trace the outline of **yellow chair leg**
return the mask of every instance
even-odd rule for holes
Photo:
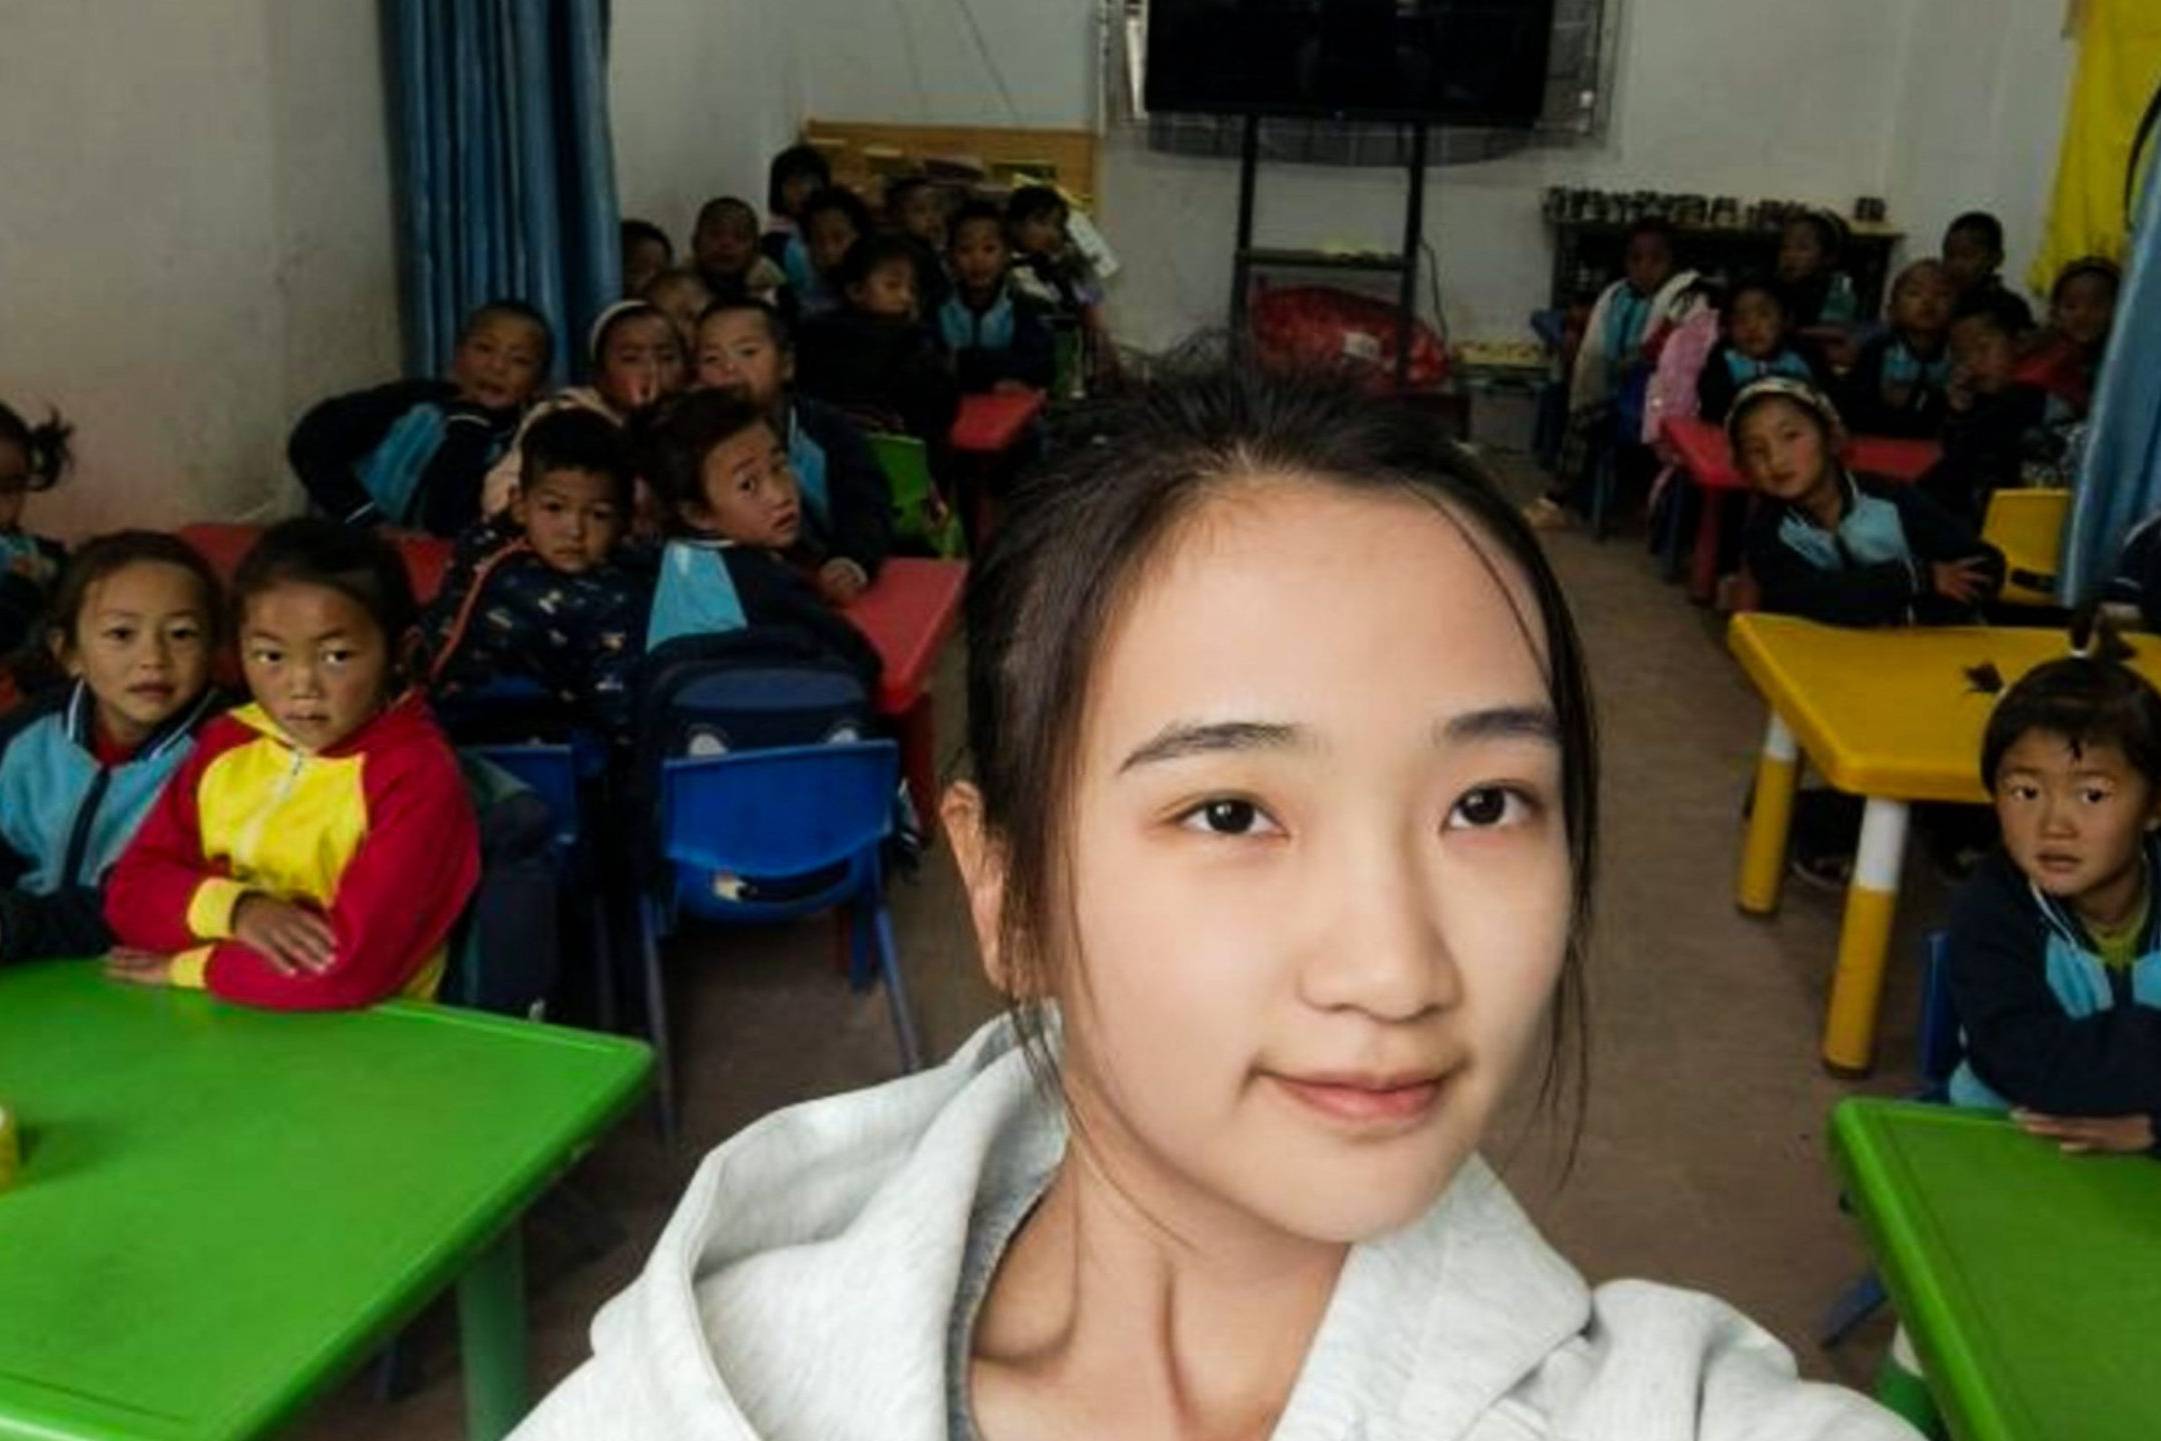
[[[1852,885],[1848,891],[1822,1046],[1823,1063],[1836,1075],[1866,1075],[1873,1064],[1873,1048],[1906,841],[1908,806],[1900,801],[1872,797],[1867,801]]]
[[[1737,903],[1742,910],[1755,914],[1769,914],[1778,906],[1798,774],[1798,752],[1792,733],[1774,711],[1769,719],[1758,765],[1737,885]]]

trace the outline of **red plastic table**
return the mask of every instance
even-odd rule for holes
[[[974,455],[998,455],[1012,448],[1047,404],[1043,392],[1031,390],[964,395],[947,439],[956,452]]]
[[[898,721],[904,772],[919,816],[927,827],[934,823],[937,788],[935,721],[930,682],[939,652],[957,623],[967,572],[965,562],[903,557],[887,560],[875,584],[843,612],[863,632],[884,663],[877,709]]]
[[[224,581],[230,583],[241,560],[266,529],[261,525],[213,522],[185,525],[176,534],[205,558]],[[421,532],[384,531],[405,562],[416,600],[424,606],[440,590],[453,554],[452,542]]]

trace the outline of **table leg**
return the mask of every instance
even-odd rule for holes
[[[1745,833],[1737,889],[1737,903],[1744,912],[1769,915],[1778,905],[1799,768],[1797,746],[1792,733],[1775,711],[1770,714],[1757,768],[1750,813]]]
[[[1909,807],[1902,801],[1871,797],[1867,800],[1853,879],[1848,891],[1822,1046],[1824,1065],[1835,1074],[1857,1077],[1870,1071],[1884,975],[1907,836]]]
[[[936,731],[933,701],[927,689],[899,719],[898,726],[904,776],[926,843],[935,841],[938,829],[938,789],[936,769]]]
[[[1700,503],[1690,571],[1689,596],[1696,603],[1709,604],[1715,599],[1718,579],[1718,561],[1723,539],[1723,521],[1727,510],[1726,493],[1698,486]]]
[[[458,1306],[469,1441],[499,1441],[521,1421],[529,1406],[522,1255],[521,1220],[515,1220],[475,1259],[458,1283]]]

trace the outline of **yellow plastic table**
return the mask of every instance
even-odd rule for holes
[[[2058,630],[1989,627],[1860,629],[1826,626],[1791,617],[1751,613],[1733,619],[1728,645],[1770,709],[1739,869],[1737,900],[1742,910],[1765,915],[1777,907],[1801,752],[1833,788],[1866,798],[1859,848],[1847,898],[1822,1045],[1824,1064],[1838,1074],[1861,1075],[1871,1067],[1883,977],[1906,842],[1910,801],[1987,802],[1979,773],[1980,739],[1996,698],[1973,689],[1968,668],[1991,661],[2009,684],[2037,664],[2068,654],[2067,636]],[[2161,643],[2135,640],[2137,670],[2161,684]]]
[[[277,1014],[230,1006],[197,992],[146,989],[106,980],[91,961],[0,967],[0,1098],[24,1128],[21,1175],[0,1197],[0,1438],[46,1441],[208,1441],[264,1435],[338,1380],[450,1283],[457,1282],[470,1435],[503,1436],[527,1408],[518,1216],[643,1090],[651,1055],[634,1042],[404,1001],[350,1013]]]
[[[2155,1337],[2161,1334],[2161,1164],[2146,1156],[2066,1156],[1993,1114],[1857,1097],[1835,1108],[1831,1132],[1832,1152],[1878,1269],[1919,1356],[1932,1400],[1957,1441],[2130,1441],[2161,1436],[2161,1390],[2154,1386]]]

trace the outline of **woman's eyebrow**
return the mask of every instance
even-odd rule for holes
[[[1516,739],[1544,742],[1558,747],[1561,741],[1560,726],[1552,707],[1541,703],[1490,707],[1458,714],[1435,726],[1435,741],[1442,743],[1460,743],[1477,740]]]
[[[1173,760],[1197,754],[1272,749],[1308,748],[1313,744],[1310,732],[1297,725],[1244,721],[1204,723],[1173,722],[1128,755],[1119,768],[1121,774],[1141,766]]]

